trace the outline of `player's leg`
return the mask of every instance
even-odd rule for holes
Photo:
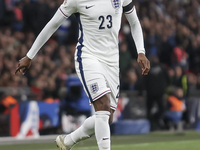
[[[108,87],[110,88],[111,92],[108,94],[103,95],[102,97],[98,99],[93,102],[93,105],[95,109],[95,118],[96,116],[95,125],[95,134],[97,141],[97,145],[98,143],[99,150],[110,150],[110,128],[109,123],[112,123],[113,116],[114,110],[116,108],[118,100],[119,82],[119,72],[118,67],[111,67],[105,64],[102,64],[102,67],[104,71],[104,76]]]
[[[93,120],[95,122],[93,128],[93,134],[96,133],[94,128],[96,127],[96,115],[97,111],[99,110],[103,111],[106,110],[109,115],[113,115],[113,113],[110,113],[110,107],[108,93],[110,93],[111,92],[109,88],[107,86],[107,82],[105,78],[105,71],[101,64],[97,59],[93,59],[93,57],[85,58],[84,56],[84,58],[81,62],[79,61],[77,66],[76,64],[76,70],[79,77],[83,85],[85,91],[88,97],[89,97],[90,103],[92,103],[96,111],[94,116],[95,120],[95,121]],[[100,106],[105,106],[108,108],[102,108],[98,109],[96,105],[97,101],[101,102],[101,100],[103,105]],[[99,114],[105,113],[103,112],[98,112],[99,116],[100,117],[101,115]],[[74,137],[76,130],[73,134],[72,132],[72,137]],[[105,103],[105,98],[107,102],[107,104],[105,104]],[[74,141],[79,138],[72,138],[75,139]],[[107,116],[108,118],[109,120],[109,116]],[[107,119],[107,123],[108,125],[108,121]],[[83,126],[81,128],[85,126],[83,124]]]
[[[63,149],[64,150],[69,150],[77,143],[82,140],[88,139],[89,138],[93,135],[94,135],[95,116],[94,115],[86,119],[82,125],[77,129],[71,133],[67,135],[61,135],[57,137],[56,141],[57,145]]]
[[[97,142],[99,149],[100,150],[110,150],[110,129],[109,122],[111,123],[112,121],[110,115],[113,114],[114,111],[110,109],[110,101],[109,96],[110,95],[106,94],[97,100],[93,102],[93,105],[95,109],[95,134]],[[109,112],[111,111],[112,113]],[[109,120],[110,118],[110,122]]]
[[[93,135],[94,135],[95,131],[95,115],[92,116],[86,119],[82,125],[76,130],[71,133],[72,134],[65,135],[61,135],[57,137],[56,142],[59,147],[63,149],[61,150],[69,150],[77,143],[83,140],[85,140],[89,138]],[[110,109],[110,113],[109,124],[113,123],[112,122],[114,110],[112,109]]]
[[[94,129],[95,127],[95,115],[92,116],[86,119],[82,125],[76,130],[70,134],[70,137],[72,138],[65,138],[65,143],[68,145],[72,143],[73,143],[73,144],[78,142],[89,138],[93,135],[94,135],[95,131]],[[104,110],[104,107],[110,107],[106,105],[111,105],[108,103],[105,104],[104,100],[105,101],[109,100],[108,96],[110,96],[107,94],[103,96],[98,100],[97,100],[93,103],[95,110],[96,111],[100,110]],[[110,125],[112,123],[114,110],[109,108],[108,109],[110,113],[109,121],[108,121]]]
[[[102,66],[101,65],[98,61],[94,60],[94,62],[91,58],[89,59],[84,59],[83,64],[82,62],[82,67],[78,67],[80,66],[80,62],[75,62],[76,70],[85,90],[85,91],[89,98],[91,103],[101,102],[101,99],[105,99],[105,95],[107,95],[106,101],[109,102],[109,99],[107,93],[110,93],[110,89],[108,88],[106,84],[106,80],[102,74],[102,72],[106,72],[103,70],[101,70]],[[69,135],[65,136],[60,136],[60,140],[59,138],[57,138],[58,140],[57,144],[60,141],[64,143],[65,147],[68,147],[68,150],[76,143],[80,141],[88,138],[95,133],[94,132],[96,118],[95,116],[90,117],[84,122],[82,126],[73,132]],[[110,110],[110,109],[107,105],[107,107],[106,111],[110,111],[111,118],[109,122],[113,122],[111,121],[114,111],[115,110]],[[103,110],[104,112],[104,107],[103,109],[99,109],[101,105],[98,105],[98,109],[95,105],[96,108],[94,109],[99,110]],[[104,102],[102,106],[105,106]],[[107,123],[108,125],[108,120]]]
[[[85,120],[83,124],[76,130],[74,131],[66,137],[64,141],[66,145],[73,145],[78,142],[89,138],[95,134],[94,128],[95,126],[95,115],[91,116]],[[112,123],[114,110],[112,109],[110,109],[110,113],[109,124],[111,124]]]
[[[76,130],[70,134],[62,136],[63,135],[58,136],[56,140],[57,143],[59,147],[60,147],[64,150],[70,150],[74,145],[80,141],[90,138],[95,133],[97,137],[98,140],[96,141],[101,141],[102,138],[100,137],[109,137],[107,138],[103,138],[106,139],[106,142],[104,140],[103,143],[108,143],[106,144],[109,145],[105,147],[109,147],[110,143],[110,132],[109,125],[107,125],[112,123],[112,122],[114,110],[112,109],[110,109],[109,95],[107,94],[97,100],[93,103],[95,110],[95,115],[92,116],[86,119],[82,125]],[[102,147],[102,143],[102,142],[99,142],[98,142],[100,146]],[[106,115],[105,117],[104,114],[110,114],[110,117]],[[105,131],[103,134],[100,132]],[[103,150],[101,147],[100,150]]]

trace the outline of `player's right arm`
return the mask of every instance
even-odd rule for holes
[[[38,36],[34,42],[31,48],[28,52],[27,55],[20,60],[19,61],[18,67],[15,72],[15,75],[17,72],[21,72],[23,75],[30,66],[31,65],[31,61],[40,49],[52,35],[58,28],[72,13],[76,12],[76,1],[74,0],[65,0],[63,4],[60,7],[52,18],[43,29]]]

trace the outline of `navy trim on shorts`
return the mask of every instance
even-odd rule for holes
[[[97,98],[101,97],[106,94],[112,91],[109,90],[107,90],[105,91],[94,98],[92,99],[94,100],[99,99]]]
[[[83,31],[81,22],[80,18],[80,14],[79,14],[76,16],[78,20],[80,26],[79,26],[81,33],[81,35],[78,41],[80,45],[78,46],[77,47],[78,50],[77,55],[77,60],[79,63],[79,68],[81,76],[83,83],[84,86],[88,95],[90,102],[92,103],[93,101],[88,89],[86,83],[84,76],[82,61],[81,55],[82,53],[82,48],[84,47],[83,42]]]

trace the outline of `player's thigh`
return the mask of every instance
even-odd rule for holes
[[[106,94],[104,95],[97,100],[94,101],[93,104],[95,111],[110,111],[110,101],[109,94]]]
[[[116,110],[118,101],[120,87],[119,76],[119,67],[117,66],[112,66],[104,65],[104,69],[106,73],[106,77],[105,75],[107,82],[107,84],[111,91],[110,96],[110,101],[111,109]]]
[[[82,83],[85,91],[90,100],[91,103],[96,100],[100,98],[104,95],[108,93],[110,93],[110,89],[107,86],[107,82],[105,76],[104,70],[102,67],[101,63],[97,60],[89,58],[85,58],[80,62],[76,61],[75,64],[76,71],[78,75],[78,76]]]

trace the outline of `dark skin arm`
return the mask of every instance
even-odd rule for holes
[[[24,75],[27,70],[31,65],[31,59],[26,56],[24,57],[20,60],[19,61],[18,67],[17,68],[15,72],[16,75],[18,71],[19,72],[23,74]]]
[[[138,56],[137,62],[138,62],[142,70],[142,75],[147,75],[150,70],[150,62],[143,53],[139,53]]]

